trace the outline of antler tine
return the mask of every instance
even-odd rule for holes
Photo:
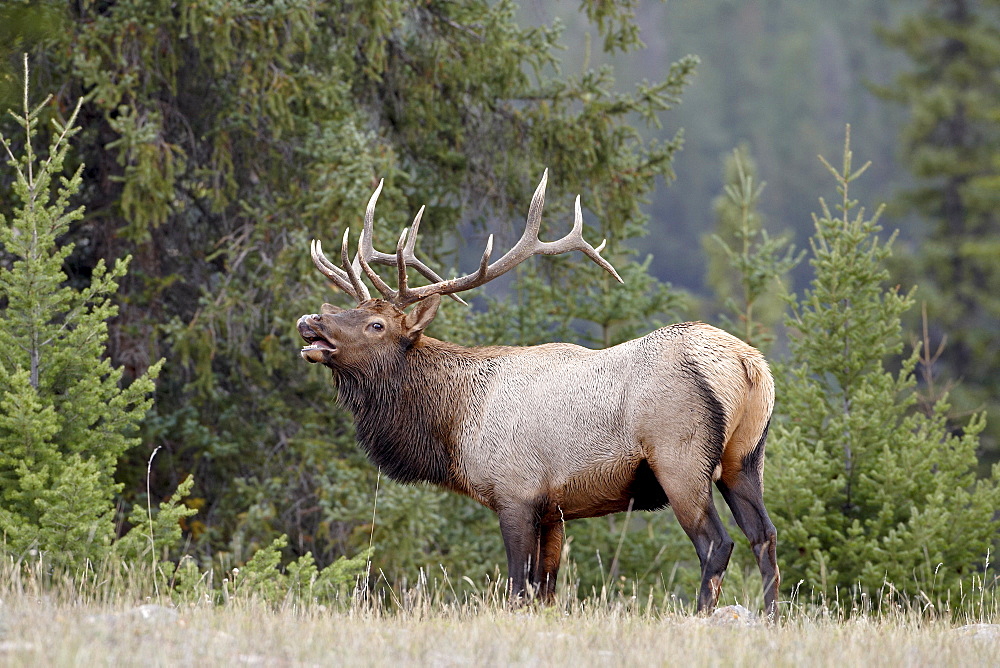
[[[405,245],[401,246],[397,243],[397,258],[401,250],[406,254],[415,259],[415,247],[419,228],[426,206],[422,205],[415,216],[413,221],[409,229],[409,234],[407,237],[407,229],[404,228],[399,241],[402,242],[405,235],[406,241]]]
[[[396,246],[396,264],[398,276],[398,293],[401,297],[407,295],[409,291],[404,252],[407,239],[408,228],[404,228],[401,233]],[[415,227],[419,226],[419,218],[423,211],[422,206],[415,222]]]
[[[364,215],[362,232],[359,241],[359,247],[357,257],[361,267],[379,292],[390,302],[394,301],[398,294],[376,274],[369,264],[371,262],[379,262],[385,264],[393,264],[395,258],[379,252],[373,248],[373,234],[374,212],[377,201],[384,185],[384,179],[380,179],[378,186],[370,198]]]
[[[490,234],[488,238],[486,248],[481,259],[479,271],[477,273],[478,276],[485,276],[488,270],[488,264],[492,253],[493,245],[494,235]]]
[[[383,179],[371,197],[365,213],[362,241],[360,245],[360,251],[368,263],[375,263],[390,266],[395,266],[397,261],[397,254],[387,254],[373,248],[373,234],[374,212],[375,205],[384,183]],[[406,245],[404,252],[407,264],[416,268],[422,273],[437,275],[413,255],[416,238],[416,232],[425,209],[423,205],[418,212],[411,227],[413,232],[410,243]],[[443,280],[439,277],[426,276],[432,280],[438,281]]]
[[[373,231],[374,211],[377,200],[384,186],[384,179],[380,179],[379,183],[369,200],[366,209],[363,221],[363,230],[361,239],[359,246],[367,251],[373,251],[372,244],[373,236]],[[365,253],[367,259],[369,254]]]
[[[528,238],[537,239],[540,227],[541,217],[545,199],[545,192],[547,185],[548,168],[543,171],[542,177],[532,197],[527,217],[525,229],[522,235],[521,240]]]
[[[407,235],[405,244],[402,248],[402,256],[405,260],[407,265],[414,268],[425,277],[432,281],[439,282],[445,280],[415,256],[415,249],[419,227],[426,207],[422,205],[413,220],[408,232],[404,229],[404,233]],[[396,264],[399,257],[399,247],[397,247],[397,251],[395,255],[387,255],[391,260],[391,264]]]
[[[326,257],[322,250],[321,242],[314,238],[310,243],[310,253],[314,263],[320,271],[332,281],[337,282],[340,288],[339,282],[347,281],[347,287],[351,287],[346,274],[343,270],[337,267],[330,261]]]
[[[415,256],[415,249],[419,227],[426,207],[422,205],[418,211],[410,227],[408,234],[404,228],[404,234],[407,234],[406,242],[403,248],[403,256],[408,266],[412,266],[422,275],[429,280],[435,282],[441,282],[445,280]],[[467,302],[453,293],[450,297],[455,301],[464,305],[468,306]],[[399,254],[399,249],[397,246],[396,262],[398,262]]]
[[[371,263],[376,263],[391,266],[395,266],[396,256],[377,251],[373,246],[373,233],[374,211],[375,205],[384,183],[384,178],[379,184],[369,201],[364,218],[363,232],[359,246],[359,253],[364,257],[366,262]]]
[[[604,258],[600,254],[606,245],[608,239],[603,239],[597,248],[592,246],[582,237],[583,223],[581,200],[578,194],[575,203],[574,225],[569,235],[555,243],[560,243],[564,241],[570,241],[577,244],[568,250],[580,250],[624,285],[624,281],[612,265]],[[545,254],[552,254],[551,251]],[[560,250],[555,252],[565,252]]]
[[[364,252],[362,252],[366,245],[371,246],[371,242],[368,239],[368,232],[367,228],[363,228],[359,244],[359,251],[356,258],[360,263],[361,267],[379,292],[390,302],[394,301],[398,293],[382,280],[380,276],[372,269],[368,263]]]
[[[358,295],[347,273],[332,263],[325,255],[322,250],[321,241],[313,239],[310,244],[310,253],[314,263],[321,273],[334,283],[338,288],[350,295],[360,302],[363,301]]]
[[[350,261],[348,249],[349,232],[349,228],[345,230],[342,245],[342,261],[346,273],[354,289],[356,297],[360,303],[370,299],[370,294],[367,288],[361,281],[355,268]]]

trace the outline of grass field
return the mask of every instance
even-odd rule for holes
[[[730,606],[711,618],[693,616],[678,604],[666,608],[629,598],[566,600],[553,607],[528,607],[510,611],[493,595],[452,603],[419,589],[393,592],[375,603],[353,599],[335,609],[320,606],[266,605],[258,602],[234,600],[225,605],[198,603],[173,604],[135,596],[127,586],[92,583],[84,591],[69,584],[27,587],[8,578],[0,587],[0,666],[411,666],[678,666],[701,665],[738,666],[995,666],[1000,665],[1000,619],[995,595],[975,612],[935,619],[896,609],[838,617],[819,607],[785,603],[782,618],[769,624]]]

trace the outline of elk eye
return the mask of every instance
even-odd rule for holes
[[[380,332],[384,330],[384,326],[383,323],[379,322],[374,322],[370,324],[371,329],[375,331]]]

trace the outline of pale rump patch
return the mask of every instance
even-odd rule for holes
[[[721,478],[729,482],[742,470],[742,463],[758,444],[769,422],[774,403],[774,384],[767,362],[761,353],[744,342],[716,328],[699,323],[692,337],[692,356],[712,390],[713,394],[723,406],[726,417],[724,444],[721,460]]]

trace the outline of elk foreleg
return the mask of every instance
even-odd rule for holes
[[[505,507],[498,511],[501,532],[505,547],[508,566],[508,595],[511,603],[517,603],[528,595],[527,586],[534,573],[540,530],[539,520],[537,510],[532,504],[517,504]]]
[[[554,524],[544,524],[540,527],[535,569],[532,582],[541,600],[547,603],[552,602],[555,595],[557,578],[562,552],[564,533],[564,526],[561,521]]]

